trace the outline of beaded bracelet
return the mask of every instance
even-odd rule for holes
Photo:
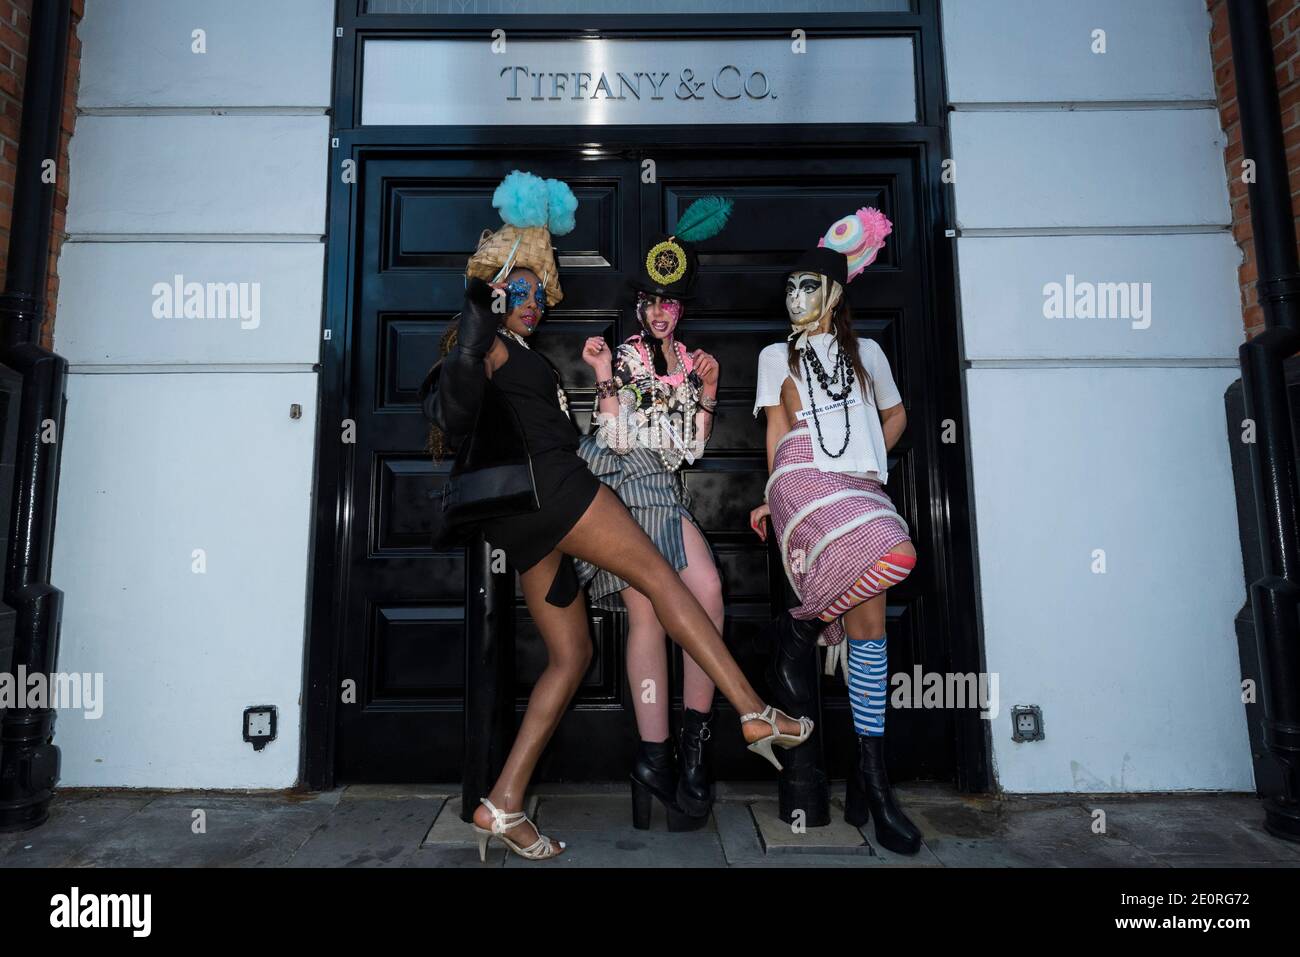
[[[612,377],[596,382],[596,392],[598,396],[603,398],[615,396],[619,388],[619,383],[616,378]]]

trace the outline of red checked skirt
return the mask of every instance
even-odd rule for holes
[[[814,619],[850,593],[850,589],[890,550],[910,540],[906,523],[896,511],[881,482],[847,474],[823,471],[814,464],[811,432],[802,421],[779,442],[767,488],[767,499],[787,576],[801,604],[791,612],[796,619]],[[844,630],[838,618],[823,631],[821,642],[834,645],[843,640]]]

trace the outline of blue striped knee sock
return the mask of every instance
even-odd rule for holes
[[[856,732],[860,735],[883,736],[884,732],[888,675],[886,635],[874,640],[860,640],[848,638],[848,679],[850,703]]]

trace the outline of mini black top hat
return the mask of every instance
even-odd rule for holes
[[[846,255],[827,247],[818,246],[805,251],[792,269],[786,273],[787,276],[800,272],[812,272],[824,275],[843,286],[847,286],[848,261]]]
[[[864,271],[876,258],[886,239],[892,233],[892,223],[884,213],[873,207],[861,207],[856,212],[835,221],[816,246],[805,253],[788,274],[801,271],[814,271],[827,276],[845,286]]]
[[[658,234],[646,253],[630,283],[636,289],[666,298],[685,300],[692,298],[698,270],[698,259],[692,244],[708,239],[720,232],[725,225],[733,207],[733,201],[716,196],[698,198],[683,213],[673,234]]]

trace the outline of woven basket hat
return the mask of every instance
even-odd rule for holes
[[[467,261],[466,276],[492,281],[503,279],[513,268],[527,268],[534,272],[542,283],[548,307],[555,305],[563,299],[551,237],[565,235],[574,229],[577,200],[568,185],[556,179],[543,179],[531,173],[514,170],[499,184],[493,196],[493,206],[499,210],[506,224],[495,231],[484,230],[475,252]]]

